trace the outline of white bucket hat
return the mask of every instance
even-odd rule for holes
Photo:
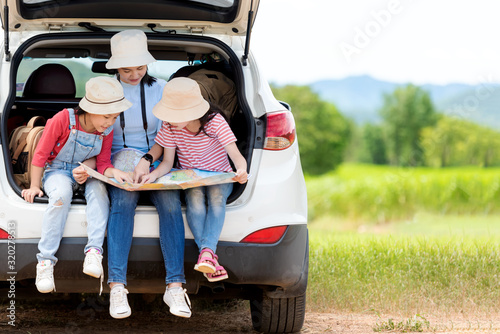
[[[124,111],[132,106],[132,103],[125,98],[122,86],[118,80],[114,78],[101,76],[92,78],[87,82],[85,87],[86,91],[84,98],[80,100],[79,105],[83,110],[89,113],[102,115],[119,113]]]
[[[106,64],[106,69],[116,69],[126,67],[136,67],[150,64],[157,61],[155,59],[148,51],[147,37],[143,31],[139,30],[124,30],[114,35],[111,39],[110,46],[111,44],[111,57]]]
[[[192,79],[183,77],[179,77],[171,80],[165,85],[161,99],[153,108],[153,114],[158,118],[167,122],[180,123],[195,120],[200,118],[209,110],[210,106],[208,102],[203,97],[198,83]]]

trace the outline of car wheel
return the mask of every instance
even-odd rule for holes
[[[263,292],[259,299],[250,300],[251,314],[252,323],[255,330],[264,333],[292,333],[299,332],[302,328],[305,316],[306,294],[301,295],[297,297],[285,298],[269,298]]]

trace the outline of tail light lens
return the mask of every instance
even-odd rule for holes
[[[291,146],[295,140],[296,135],[295,124],[293,116],[291,112],[287,110],[281,111],[267,114],[267,122],[266,137],[264,145],[264,149],[269,150],[283,150]]]
[[[242,243],[249,243],[268,244],[272,244],[278,242],[283,236],[288,226],[280,226],[272,227],[256,231],[247,236],[240,241]]]
[[[8,239],[9,235],[10,234],[6,231],[0,228],[0,240],[3,239]]]

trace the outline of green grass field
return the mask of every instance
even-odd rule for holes
[[[498,314],[500,310],[500,223],[498,182],[500,170],[479,170],[475,169],[431,170],[422,169],[392,176],[390,168],[366,166],[343,166],[337,174],[307,180],[310,207],[316,210],[309,225],[310,235],[310,263],[307,308],[312,311],[396,313],[411,317],[417,314]],[[456,195],[456,190],[450,191],[446,196],[441,193],[452,188],[457,189],[457,185],[467,190],[468,198]],[[356,214],[355,210],[374,210],[370,215]],[[438,202],[447,206],[447,210],[439,210]],[[376,204],[371,203],[378,195],[383,198]],[[341,203],[347,203],[348,209],[336,207]],[[338,187],[334,192],[327,182]],[[489,205],[487,209],[481,209],[481,203]],[[320,197],[319,187],[326,193]],[[430,191],[419,182],[434,189]],[[410,201],[396,199],[402,196]],[[379,219],[382,212],[386,219]],[[413,188],[417,194],[410,193]],[[481,196],[480,200],[471,198]],[[432,196],[437,203],[432,203]],[[327,202],[334,199],[334,204]]]
[[[454,214],[487,215],[500,213],[500,168],[485,169],[477,167],[441,169],[421,168],[403,168],[384,166],[345,164],[332,173],[318,177],[310,177],[306,179],[308,191],[308,200],[310,221],[327,216],[336,216],[346,218],[353,221],[386,222],[396,220],[412,218],[416,212],[429,212],[443,214]]]
[[[411,233],[396,224],[398,232],[393,233],[386,231],[382,233],[367,232],[363,233],[328,230],[323,221],[320,225],[310,224],[310,263],[308,295],[308,306],[311,311],[346,311],[357,312],[372,311],[380,313],[428,314],[465,312],[470,313],[493,313],[498,311],[500,306],[500,234],[485,234],[483,228],[472,228],[470,235],[465,227],[450,233],[442,233],[442,228],[438,226],[437,235],[432,235],[431,228],[426,231],[423,225],[421,232]],[[490,224],[486,222],[482,227],[486,228]]]

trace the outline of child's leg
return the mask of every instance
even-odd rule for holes
[[[106,184],[96,179],[90,178],[86,181],[85,188],[85,196],[87,203],[86,211],[88,242],[84,250],[85,253],[92,248],[97,248],[102,255],[102,247],[109,215],[109,199]]]
[[[207,208],[205,200],[205,193],[206,187],[196,187],[194,188],[190,188],[185,190],[186,205],[186,216],[187,222],[192,233],[195,241],[200,251],[202,250],[202,246],[201,241],[204,234],[204,231],[207,213]]]
[[[204,233],[201,240],[201,244],[203,248],[209,248],[215,252],[216,248],[225,219],[225,215],[227,198],[232,191],[233,183],[228,184],[224,184],[207,187],[207,216],[205,224]],[[212,273],[203,273],[209,282],[217,282],[228,278],[228,274],[224,267],[218,263],[218,258],[215,254],[215,271]]]
[[[36,254],[39,262],[43,260],[51,260],[54,264],[58,261],[55,255],[59,247],[70,208],[73,194],[73,181],[69,174],[62,171],[54,171],[47,175],[44,180],[44,189],[49,198],[49,203],[43,217],[41,238],[38,245],[40,253]]]
[[[232,183],[215,185],[206,187],[207,211],[206,220],[204,226],[203,234],[200,241],[200,249],[207,248],[211,249],[215,254],[218,241],[225,221],[226,205],[227,199],[231,192],[233,187]]]

